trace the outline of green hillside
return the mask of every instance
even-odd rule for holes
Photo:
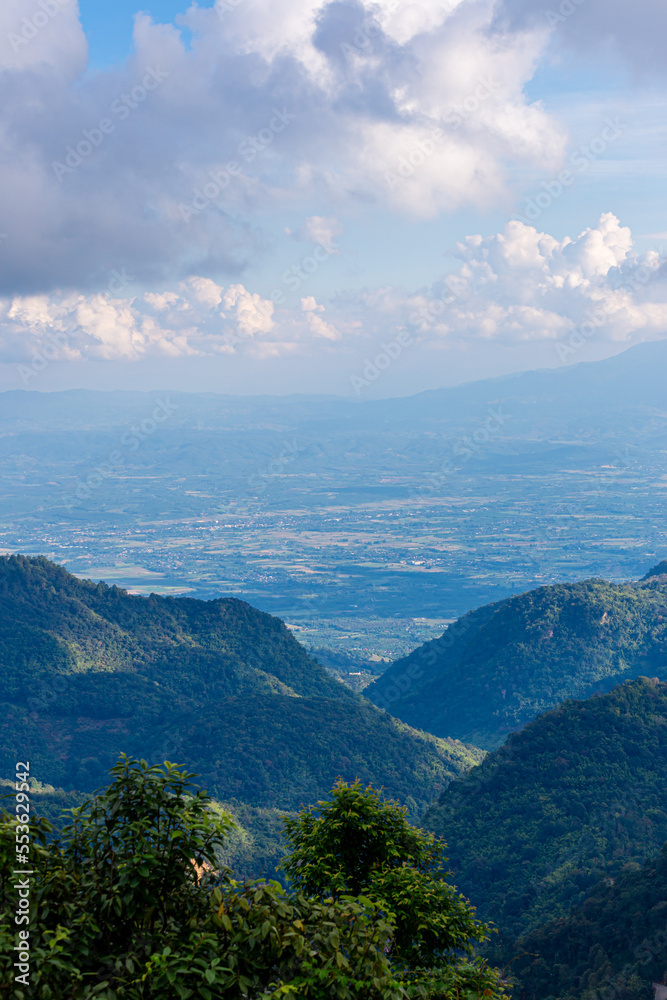
[[[667,684],[641,678],[618,686],[610,693],[583,701],[571,701],[531,722],[523,731],[512,735],[504,747],[488,755],[480,767],[452,783],[423,819],[424,826],[445,838],[456,883],[476,906],[482,920],[493,920],[500,929],[499,941],[512,951],[506,960],[515,955],[514,940],[543,922],[567,915],[603,878],[613,878],[629,863],[640,864],[659,851],[667,839]]]
[[[34,559],[16,556],[0,558],[0,641],[3,651],[2,672],[9,700],[41,699],[40,682],[57,674],[70,677],[57,701],[73,715],[93,696],[108,704],[119,692],[122,704],[146,697],[154,707],[163,707],[165,690],[182,707],[204,704],[216,698],[247,693],[280,693],[285,695],[339,697],[348,693],[309,657],[281,620],[260,612],[241,600],[230,599],[210,601],[134,596],[116,587],[82,581],[42,557]]]
[[[526,1000],[596,1000],[600,995],[613,996],[623,1000],[653,1000],[651,982],[662,982],[667,973],[667,844],[659,855],[642,866],[631,865],[614,880],[607,880],[596,887],[589,897],[567,917],[547,923],[518,942],[518,949],[527,952],[511,966],[522,986]]]
[[[285,852],[283,836],[283,820],[285,816],[293,817],[297,814],[269,808],[254,808],[239,803],[232,805],[213,800],[213,806],[218,810],[222,810],[233,818],[235,827],[230,830],[224,849],[220,855],[220,860],[234,871],[238,879],[253,879],[264,877],[284,879],[284,875],[276,869]],[[89,794],[75,791],[66,791],[31,779],[30,797],[31,811],[34,815],[46,818],[54,827],[57,833],[72,819],[68,811],[80,806],[89,799]],[[15,780],[0,779],[0,810],[13,806],[12,798],[15,792]]]
[[[610,689],[622,680],[650,674],[667,681],[667,563],[659,564],[638,584],[614,585],[601,580],[546,586],[473,611],[454,623],[440,639],[429,642],[394,664],[363,692],[368,698],[408,724],[440,736],[450,736],[488,749],[501,745],[509,732],[517,730],[540,714],[571,698],[584,698]]]
[[[202,600],[133,596],[115,587],[80,581],[44,558],[0,558],[0,667],[2,718],[0,725],[0,776],[13,773],[15,762],[29,753],[34,775],[45,784],[87,792],[102,784],[120,751],[153,761],[176,760],[196,772],[218,800],[242,802],[255,809],[293,809],[322,796],[337,778],[369,780],[409,806],[412,817],[420,814],[452,777],[481,760],[482,752],[417,732],[388,717],[334,679],[297,642],[282,622],[238,600]]]

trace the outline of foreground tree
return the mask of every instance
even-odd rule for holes
[[[314,811],[302,811],[298,817],[284,821],[289,850],[283,866],[294,888],[316,898],[342,899],[349,895],[371,899],[393,927],[385,948],[394,969],[409,994],[433,997],[500,996],[505,990],[498,973],[471,956],[475,946],[489,937],[489,927],[476,920],[474,908],[446,879],[451,873],[445,870],[444,843],[407,823],[406,810],[394,802],[384,801],[372,787],[364,789],[358,782],[351,786],[341,781],[335,787],[329,801],[319,802]]]
[[[57,840],[50,839],[53,829],[43,820],[32,821],[31,872],[30,972],[29,987],[14,981],[16,878],[9,875],[15,866],[15,820],[5,813],[0,824],[0,997],[48,1000],[169,1000],[284,997],[398,999],[401,995],[383,948],[392,928],[371,902],[349,899],[321,902],[297,893],[289,895],[277,883],[240,885],[225,871],[218,873],[216,856],[233,822],[202,791],[192,788],[192,775],[172,765],[151,768],[143,761],[123,759],[112,770],[112,786],[73,812],[72,821]]]
[[[428,874],[435,847],[426,845],[423,834],[397,825],[410,840],[393,839],[399,849],[408,844],[420,862],[412,866],[394,854],[391,865],[377,864],[371,851],[357,881],[337,881],[331,891],[295,877],[289,893],[276,882],[239,884],[216,861],[233,821],[192,783],[192,775],[167,762],[163,768],[124,758],[112,769],[111,787],[72,812],[72,821],[55,840],[49,823],[36,819],[31,825],[30,986],[14,981],[16,930],[12,919],[16,904],[14,882],[16,821],[5,814],[0,823],[0,998],[55,1000],[276,1000],[287,996],[315,1000],[400,1000],[408,995],[456,998],[502,995],[496,979],[483,966],[448,962],[437,967],[440,978],[414,973],[413,964],[468,947],[468,939],[481,939],[483,931],[455,890]],[[354,787],[349,794],[374,805],[375,820],[391,816],[396,821],[395,808]],[[297,845],[286,866],[303,868]],[[298,822],[308,825],[310,814],[304,813]],[[334,791],[334,802],[340,802],[341,786]]]

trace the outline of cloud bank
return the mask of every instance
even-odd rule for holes
[[[0,299],[0,360],[26,366],[35,373],[51,358],[137,361],[149,357],[222,356],[243,353],[259,360],[284,356],[306,356],[334,350],[356,355],[380,340],[404,331],[425,350],[475,348],[481,343],[516,344],[551,341],[561,360],[569,360],[573,345],[591,337],[622,345],[661,337],[667,329],[667,269],[658,250],[637,254],[630,230],[609,212],[595,226],[563,241],[519,221],[509,222],[502,232],[486,238],[471,236],[456,246],[458,266],[430,287],[414,291],[389,287],[336,297],[326,305],[305,294],[295,306],[279,305],[236,282],[224,286],[207,277],[191,277],[159,293],[123,294],[123,273],[115,275],[113,288],[88,296],[76,292]],[[23,382],[32,378],[24,369]]]
[[[374,204],[422,218],[466,206],[510,205],[506,182],[512,168],[555,170],[562,159],[566,135],[539,104],[524,95],[549,34],[543,24],[492,29],[497,8],[492,0],[428,0],[418,3],[362,0],[249,0],[187,10],[173,26],[153,23],[147,15],[136,15],[133,53],[124,64],[96,73],[86,73],[87,48],[75,0],[42,0],[33,7],[20,0],[7,0],[0,8],[0,230],[8,236],[0,245],[0,293],[46,292],[56,287],[95,290],[105,286],[110,271],[124,267],[144,283],[183,279],[189,275],[240,277],[246,265],[265,252],[265,238],[256,227],[257,213],[284,207],[312,216],[316,204],[324,227],[342,204],[352,209]],[[186,48],[180,29],[192,32],[192,45]]]
[[[486,238],[472,235],[458,245],[456,269],[426,289],[387,287],[316,298],[295,265],[279,296],[253,287],[245,272],[275,249],[259,220],[280,211],[306,220],[285,233],[321,259],[339,253],[340,217],[378,207],[420,220],[463,209],[515,208],[509,182],[524,177],[527,192],[541,191],[535,177],[559,177],[567,161],[567,135],[539,101],[527,96],[527,85],[557,40],[609,54],[642,72],[661,72],[667,8],[656,0],[640,0],[632,9],[616,0],[377,0],[219,0],[210,10],[192,6],[172,24],[158,24],[142,13],[135,20],[133,53],[123,64],[91,74],[76,0],[5,0],[0,9],[0,359],[35,367],[52,357],[106,361],[245,355],[259,359],[337,352],[361,353],[404,330],[426,350],[486,343],[554,342],[565,359],[573,334],[621,344],[664,335],[667,325],[664,271],[658,251],[638,255],[630,231],[609,213],[578,235],[558,240],[527,217]],[[300,295],[292,306],[286,288]]]

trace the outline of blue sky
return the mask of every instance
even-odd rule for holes
[[[156,21],[164,23],[175,23],[177,18],[187,7],[181,0],[160,1],[141,5],[129,0],[119,0],[112,4],[101,3],[100,0],[79,0],[80,21],[89,44],[89,64],[91,69],[102,70],[124,61],[133,48],[133,28],[135,14],[140,11],[147,13]],[[199,7],[212,8],[214,3],[210,2],[200,2]],[[187,39],[190,35],[184,28],[184,34]]]
[[[388,396],[536,366],[550,367],[603,357],[667,333],[665,178],[665,79],[661,46],[667,14],[657,0],[640,0],[631,8],[615,0],[380,0],[224,1],[191,7],[179,2],[101,4],[93,0],[7,0],[0,15],[0,143],[0,388],[163,386],[245,392],[324,392]]]

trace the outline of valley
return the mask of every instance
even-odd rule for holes
[[[111,580],[137,593],[185,594],[201,598],[235,595],[305,631],[309,645],[345,650],[359,657],[396,658],[441,633],[444,624],[481,605],[545,584],[599,577],[616,582],[637,578],[667,548],[667,438],[660,366],[665,352],[662,344],[646,344],[616,358],[555,372],[535,372],[387,401],[352,402],[329,397],[239,397],[186,394],[68,392],[41,396],[24,392],[0,393],[0,550],[47,555],[81,577]],[[151,417],[160,398],[169,414],[160,424]],[[488,413],[504,414],[491,433],[487,428]]]
[[[646,935],[658,942],[663,915],[661,851],[667,839],[667,682],[665,650],[667,560],[655,565],[635,584],[617,585],[598,580],[548,586],[480,608],[456,620],[442,634],[389,666],[370,661],[376,677],[360,696],[327,672],[281,621],[237,599],[200,600],[189,597],[131,595],[114,585],[83,581],[44,558],[0,557],[1,749],[4,774],[27,743],[35,775],[30,791],[37,811],[63,828],[62,809],[85,804],[122,753],[145,758],[142,768],[176,759],[194,772],[215,797],[211,809],[236,823],[219,858],[243,879],[284,877],[285,821],[296,823],[301,807],[315,803],[341,780],[376,787],[402,807],[401,815],[443,839],[454,884],[499,931],[478,949],[477,961],[517,968],[502,983],[534,1000],[575,1000],[594,1000],[596,989],[623,982],[622,1000],[646,1000],[647,976],[661,977],[665,951],[659,944],[640,963],[604,957],[629,906],[638,929],[624,949],[644,954]],[[579,944],[580,926],[595,908],[601,914],[590,953]],[[418,730],[406,724],[421,701],[431,713]],[[390,698],[401,677],[411,678],[406,698]],[[639,901],[651,900],[650,914],[639,920]],[[628,892],[613,894],[617,880]],[[537,652],[547,637],[550,651]]]
[[[272,0],[3,0],[0,12],[0,1000],[667,1000],[667,268],[665,0]]]
[[[213,797],[214,815],[236,822],[217,858],[243,879],[284,877],[285,827],[343,782],[399,803],[408,822],[444,838],[454,883],[498,933],[479,946],[466,976],[512,967],[505,978],[488,980],[490,990],[532,1000],[613,1000],[651,1000],[649,977],[664,978],[665,948],[655,946],[644,963],[636,959],[658,936],[663,915],[661,851],[667,837],[666,687],[667,683],[667,459],[659,345],[645,345],[624,358],[553,373],[533,373],[385,402],[352,403],[328,397],[244,398],[172,394],[168,420],[151,427],[151,393],[0,394],[0,650],[0,777],[7,789],[14,762],[29,745],[35,808],[63,829],[63,813],[103,787],[123,752],[150,769],[169,759],[187,767]],[[618,955],[618,928],[628,912],[634,924]],[[578,939],[592,912],[597,914],[589,949]],[[508,415],[487,434],[484,413]]]

